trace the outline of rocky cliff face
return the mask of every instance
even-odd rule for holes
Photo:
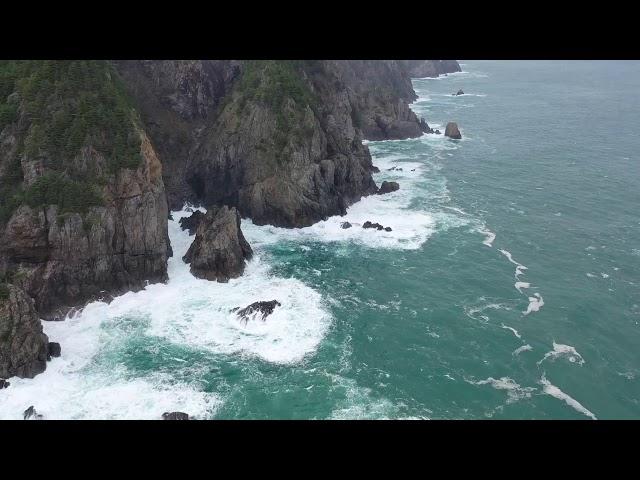
[[[148,126],[149,132],[163,162],[171,207],[177,208],[187,201],[236,206],[243,216],[252,218],[255,223],[291,227],[307,226],[332,215],[343,214],[348,206],[362,197],[377,192],[371,176],[371,157],[362,139],[408,138],[421,135],[427,128],[407,106],[416,98],[404,65],[396,61],[118,61],[118,67]]]
[[[45,318],[60,318],[69,308],[109,293],[113,294],[143,288],[146,283],[166,280],[166,261],[169,248],[166,221],[168,212],[162,177],[162,166],[148,137],[130,109],[121,105],[114,78],[102,79],[101,75],[116,75],[104,64],[84,64],[79,67],[87,70],[76,85],[64,90],[64,80],[76,66],[73,61],[58,73],[45,70],[42,61],[25,69],[13,84],[19,99],[15,119],[0,131],[0,171],[4,198],[13,202],[13,208],[5,212],[0,233],[0,276],[9,276],[35,300],[36,309]],[[122,136],[108,137],[112,132],[108,115],[114,114],[114,129],[123,128]],[[24,86],[25,78],[34,82],[33,93]],[[82,93],[90,88],[99,89],[95,96]],[[76,144],[70,144],[70,140],[81,127]],[[30,113],[36,103],[34,111],[42,113],[39,120]],[[14,171],[11,183],[5,181],[9,171]],[[97,76],[100,80],[97,85],[87,84]],[[58,144],[58,129],[62,137]]]

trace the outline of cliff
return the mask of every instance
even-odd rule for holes
[[[2,76],[2,99],[12,106],[13,116],[6,117],[0,133],[0,195],[3,201],[0,216],[0,276],[9,276],[34,299],[37,310],[44,318],[60,318],[71,307],[101,296],[106,292],[116,293],[143,288],[146,282],[165,281],[168,244],[166,219],[168,215],[160,162],[137,116],[127,100],[116,74],[107,62],[55,61],[5,62],[0,65]]]
[[[344,214],[348,206],[362,197],[376,192],[377,188],[371,176],[372,166],[368,148],[361,143],[363,139],[409,138],[421,135],[426,129],[407,105],[416,98],[404,65],[397,61],[120,61],[117,66],[140,111],[165,168],[165,182],[171,207],[177,208],[187,201],[236,206],[243,217],[250,217],[255,223],[291,227],[307,226],[332,215]]]

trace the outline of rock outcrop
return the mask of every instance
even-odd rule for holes
[[[196,210],[188,217],[181,218],[179,221],[180,226],[182,230],[187,230],[190,236],[195,234],[200,223],[205,216],[200,210]]]
[[[213,207],[209,209],[197,228],[195,239],[183,258],[185,262],[190,264],[190,271],[194,276],[208,280],[225,282],[232,278],[237,278],[244,272],[245,264],[245,259],[250,259],[253,254],[251,248],[245,239],[240,228],[240,213],[233,207],[224,206],[219,208]]]
[[[382,225],[378,223],[373,223],[369,221],[366,221],[363,225],[364,230],[365,229],[375,229],[381,231],[383,230],[388,232],[392,231],[391,227],[385,227]]]
[[[21,289],[13,285],[8,285],[6,298],[0,298],[0,378],[8,378],[14,376],[25,378],[32,378],[45,370],[48,356],[48,337],[44,334],[40,319],[35,309],[33,300]]]
[[[404,63],[410,77],[415,78],[437,77],[440,75],[445,75],[449,73],[460,72],[461,68],[459,64],[456,60],[408,60]]]
[[[26,420],[39,420],[43,419],[43,415],[39,414],[38,413],[34,406],[29,406],[23,413],[23,419]]]
[[[276,307],[282,305],[276,300],[269,301],[261,301],[255,302],[242,309],[236,308],[231,311],[236,311],[238,317],[246,322],[251,318],[259,318],[265,321],[268,316],[272,314]]]
[[[462,89],[460,89],[454,94],[451,95],[456,96],[464,95],[464,93]]]
[[[189,415],[183,412],[166,412],[162,414],[162,419],[165,420],[189,420]]]
[[[377,193],[380,194],[384,194],[393,192],[399,190],[399,185],[397,182],[389,181],[383,181]],[[401,168],[397,170],[402,170]]]
[[[444,135],[453,139],[461,139],[462,137],[457,125],[455,122],[449,122],[446,126]]]

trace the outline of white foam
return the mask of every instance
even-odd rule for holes
[[[513,328],[503,324],[502,323],[501,328],[510,330],[518,339],[521,339],[521,336],[516,329]]]
[[[526,344],[514,350],[512,353],[513,356],[517,356],[521,353],[525,351],[531,351],[533,348],[528,344]]]
[[[532,392],[536,390],[534,387],[523,387],[509,377],[502,377],[498,379],[494,379],[493,377],[490,377],[485,380],[475,382],[467,380],[470,383],[477,385],[489,385],[498,390],[505,390],[508,396],[507,403],[513,403],[524,398],[530,398]]]
[[[576,350],[573,346],[561,344],[557,344],[554,340],[553,345],[553,350],[546,353],[542,359],[536,363],[539,365],[547,359],[549,358],[551,361],[555,361],[555,359],[563,357],[568,359],[572,363],[577,363],[582,366],[585,363],[583,358]]]
[[[593,419],[593,420],[597,420],[596,416],[590,411],[583,406],[576,400],[571,397],[567,394],[562,391],[557,387],[549,382],[543,374],[540,384],[543,385],[543,392],[560,400],[562,400],[577,411]]]
[[[535,293],[533,297],[528,297],[529,303],[527,310],[522,313],[525,315],[527,315],[533,312],[536,312],[540,310],[544,304],[543,298],[539,293]]]
[[[275,227],[270,225],[260,226],[255,225],[248,219],[242,221],[243,232],[251,245],[262,245],[285,241],[301,243],[316,242],[328,243],[335,242],[350,242],[373,248],[400,249],[419,249],[436,230],[436,220],[432,214],[410,208],[412,201],[416,194],[416,184],[421,180],[425,165],[417,162],[395,162],[407,156],[394,155],[376,156],[375,163],[381,171],[374,176],[378,185],[384,180],[399,181],[400,190],[382,195],[371,195],[350,206],[345,216],[334,216],[308,227],[292,229]],[[389,232],[372,229],[363,229],[362,225],[367,221],[380,224],[393,230]],[[352,223],[352,227],[345,229],[340,225],[344,222]],[[394,167],[403,170],[388,170]]]
[[[487,229],[486,229],[479,231],[486,236],[485,240],[481,243],[491,248],[496,237],[496,234]]]
[[[523,265],[513,259],[512,254],[508,251],[503,249],[499,249],[500,252],[512,263],[519,267],[522,267]]]
[[[519,282],[515,282],[514,287],[519,291],[517,292],[522,293],[522,289],[525,288],[525,289],[530,288],[530,284],[531,283],[518,281]]]
[[[524,274],[523,270],[527,270],[528,269],[527,267],[522,265],[518,265],[516,268],[515,275],[516,280],[519,276]]]
[[[165,411],[183,411],[196,418],[211,418],[223,401],[216,393],[203,392],[196,383],[175,383],[172,376],[156,372],[133,378],[119,360],[99,357],[100,353],[126,343],[137,336],[141,338],[160,337],[172,344],[201,349],[217,354],[241,354],[260,358],[266,361],[285,364],[299,361],[314,352],[330,325],[332,319],[324,306],[320,294],[296,279],[284,279],[273,276],[261,258],[260,249],[254,249],[255,259],[248,263],[245,274],[224,284],[194,278],[182,259],[193,238],[179,228],[178,220],[191,214],[184,210],[173,214],[173,220],[169,221],[169,234],[174,254],[168,263],[169,281],[165,284],[153,284],[138,292],[129,292],[114,299],[109,305],[98,302],[91,303],[79,314],[62,322],[44,322],[45,332],[51,340],[62,344],[62,355],[48,363],[47,370],[33,379],[11,378],[11,388],[3,391],[0,406],[0,418],[21,418],[22,412],[32,404],[45,418],[86,419],[133,419],[158,418]],[[230,308],[246,306],[254,301],[277,299],[282,305],[265,321],[240,322]],[[189,362],[179,362],[191,379],[197,373]]]

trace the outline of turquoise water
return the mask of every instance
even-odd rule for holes
[[[299,231],[255,226],[245,219],[242,228],[257,254],[243,278],[224,285],[193,279],[178,258],[191,240],[170,221],[170,233],[176,256],[170,261],[170,282],[117,298],[111,305],[93,304],[78,318],[44,326],[51,339],[62,343],[63,355],[35,380],[12,379],[12,387],[0,393],[0,418],[14,418],[32,404],[49,418],[156,418],[165,410],[181,410],[200,418],[284,418],[577,419],[640,418],[640,137],[640,62],[462,61],[463,72],[436,79],[416,79],[413,86],[420,97],[411,107],[435,129],[456,120],[463,134],[461,142],[430,134],[419,139],[368,143],[380,172],[375,181],[397,180],[399,192],[364,200],[350,208],[347,215]],[[228,308],[275,297],[284,305],[266,321],[240,326]],[[359,225],[367,219],[393,228],[392,233],[365,231]],[[345,219],[355,224],[350,230],[338,228]],[[461,87],[467,95],[450,96]]]

